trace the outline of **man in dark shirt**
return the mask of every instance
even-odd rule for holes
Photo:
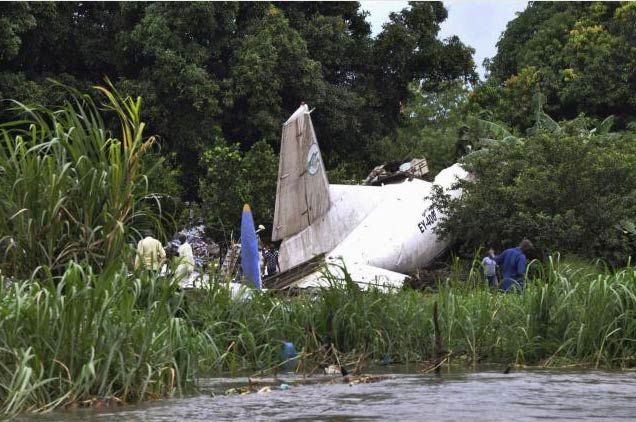
[[[273,245],[269,244],[264,254],[264,258],[265,264],[267,271],[267,276],[273,275],[280,271],[279,260],[278,261],[279,255],[278,251],[274,249]]]
[[[501,289],[507,292],[513,289],[518,289],[522,291],[524,288],[524,281],[527,259],[527,255],[533,248],[532,244],[529,240],[525,239],[520,243],[519,247],[514,248],[510,248],[504,251],[499,255],[495,257],[495,261],[502,269],[502,279]]]

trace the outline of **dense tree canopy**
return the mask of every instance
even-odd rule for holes
[[[487,64],[490,75],[487,83],[475,92],[474,99],[488,111],[491,117],[508,123],[519,129],[524,129],[531,125],[531,115],[527,112],[533,92],[540,90],[547,98],[546,110],[556,119],[571,119],[582,113],[602,119],[611,114],[617,116],[621,126],[634,119],[636,78],[636,4],[629,2],[532,2],[517,18],[509,22],[497,45],[497,55]]]
[[[365,172],[370,164],[382,158],[369,156],[368,142],[388,135],[400,122],[399,103],[407,101],[409,83],[419,78],[434,84],[443,81],[472,81],[475,77],[471,51],[456,38],[442,41],[437,38],[440,23],[447,17],[442,3],[417,3],[393,15],[377,39],[373,38],[365,15],[357,2],[267,2],[261,3],[179,2],[65,2],[61,3],[4,3],[0,8],[0,97],[54,104],[56,95],[45,78],[52,78],[82,89],[101,82],[106,75],[124,92],[142,96],[150,132],[158,134],[164,152],[174,152],[183,168],[181,180],[186,198],[197,199],[199,178],[207,172],[200,158],[205,151],[226,143],[237,143],[243,152],[262,139],[277,149],[281,123],[304,100],[317,109],[314,119],[328,166],[334,167],[343,162],[357,162],[353,167]]]

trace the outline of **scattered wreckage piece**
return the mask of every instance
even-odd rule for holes
[[[374,186],[380,186],[383,184],[394,183],[413,178],[423,179],[429,172],[426,159],[422,158],[406,159],[401,162],[387,163],[374,168],[363,182],[363,185]]]
[[[370,374],[352,375],[341,376],[340,371],[339,371],[332,376],[324,376],[277,383],[273,380],[265,385],[250,379],[247,385],[230,388],[224,391],[224,395],[234,395],[261,394],[270,393],[274,391],[285,391],[297,386],[327,384],[340,384],[344,383],[353,386],[360,384],[369,384],[383,381],[393,378],[389,375],[374,375]]]
[[[171,241],[169,241],[165,248],[167,253],[175,255],[180,243],[178,239],[181,234],[186,235],[186,240],[192,247],[196,267],[200,269],[206,268],[216,261],[220,253],[220,246],[205,234],[205,225],[199,225],[184,229],[178,232]]]

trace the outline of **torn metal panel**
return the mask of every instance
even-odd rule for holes
[[[426,159],[422,158],[417,158],[395,163],[389,163],[375,167],[363,182],[364,185],[377,186],[384,184],[395,183],[400,182],[406,179],[410,179],[414,178],[423,179],[429,172]]]

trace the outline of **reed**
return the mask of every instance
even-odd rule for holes
[[[382,291],[376,288],[361,292],[345,273],[343,280],[326,273],[331,286],[289,298],[274,292],[254,292],[251,299],[235,299],[223,283],[212,283],[208,288],[181,293],[174,279],[145,273],[129,274],[125,265],[95,274],[88,264],[70,263],[61,276],[32,278],[0,287],[0,397],[1,411],[4,416],[26,411],[42,411],[99,400],[134,402],[194,392],[199,378],[213,374],[264,371],[281,363],[282,341],[292,341],[301,354],[296,369],[308,371],[330,358],[322,352],[323,337],[328,335],[342,361],[353,361],[362,356],[371,361],[390,361],[414,365],[428,365],[435,357],[433,306],[438,303],[442,345],[451,362],[472,366],[484,363],[528,365],[627,368],[636,364],[636,268],[628,267],[614,272],[553,261],[536,267],[524,294],[507,294],[491,291],[478,282],[479,276],[473,272],[462,280],[456,275],[439,282],[436,293],[408,290]]]
[[[141,200],[148,194],[148,176],[152,174],[153,168],[141,169],[141,157],[154,142],[154,137],[144,138],[144,124],[140,119],[141,98],[122,97],[113,87],[96,87],[104,99],[99,106],[92,97],[60,85],[67,99],[62,105],[50,108],[40,105],[27,105],[13,101],[13,110],[18,117],[14,120],[0,124],[0,218],[0,273],[27,279],[33,271],[39,271],[44,268],[55,273],[62,271],[70,260],[89,262],[97,270],[110,263],[117,263],[126,245],[135,236],[135,229],[145,224],[160,228],[159,214],[146,212],[148,205]],[[121,130],[118,136],[108,130],[103,117],[114,118]]]

